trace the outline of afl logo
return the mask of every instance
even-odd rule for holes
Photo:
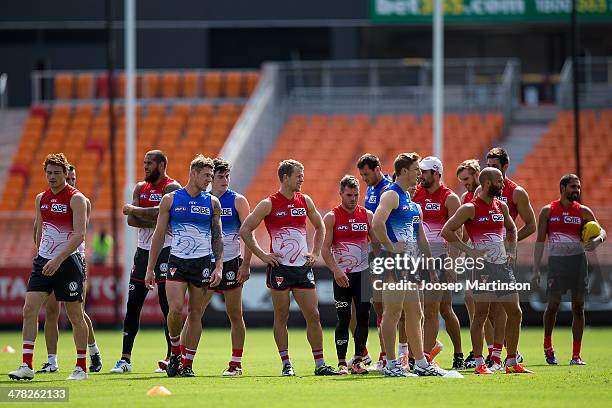
[[[42,204],[40,208],[42,209],[40,210],[45,210],[49,209],[49,205],[47,204]]]
[[[74,281],[72,282],[68,285],[69,290],[74,292],[75,291],[77,290],[78,286],[77,282]]]
[[[287,215],[287,212],[285,211],[279,211],[275,213],[275,216],[279,217],[283,217]]]
[[[561,218],[560,220],[560,217],[552,217],[548,220],[551,222],[560,222]]]
[[[191,208],[191,213],[197,214],[208,215],[210,214],[210,211],[208,207],[198,206],[192,205]]]
[[[425,210],[432,211],[438,211],[442,208],[441,207],[440,203],[426,203],[425,206]]]
[[[339,231],[346,231],[348,230],[348,226],[344,225],[340,225],[342,226],[338,226],[337,229]]]
[[[232,213],[232,208],[222,208],[221,211],[221,216],[232,216],[233,212]]]
[[[186,207],[182,206],[179,206],[175,207],[174,211],[177,212],[182,212],[186,211]]]
[[[582,220],[581,217],[569,216],[564,216],[564,223],[569,224],[575,224],[580,225],[582,224]]]
[[[150,195],[149,201],[160,202],[162,198],[162,194],[156,193]]]
[[[355,223],[351,224],[352,231],[367,231],[367,224],[365,223]]]
[[[497,222],[503,222],[504,220],[504,215],[502,214],[492,214],[491,217],[492,217],[492,221]]]
[[[57,203],[51,205],[51,210],[52,212],[61,213],[67,213],[67,206],[64,204],[57,204]]]
[[[292,208],[291,211],[291,215],[294,216],[305,216],[306,214],[306,209],[304,208]]]

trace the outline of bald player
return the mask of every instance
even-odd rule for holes
[[[531,235],[536,231],[536,218],[527,193],[525,189],[517,184],[506,176],[509,167],[510,157],[506,150],[500,147],[496,147],[487,152],[487,167],[491,167],[500,170],[504,178],[504,187],[499,197],[499,199],[507,204],[511,218],[516,221],[518,215],[524,224],[517,232],[517,241],[521,241]],[[503,309],[495,302],[492,309],[490,317],[492,321],[494,329],[494,342],[489,365],[494,370],[499,370],[503,369],[501,358],[501,353],[505,339],[504,337],[506,317]],[[522,361],[522,357],[519,352],[518,360]]]
[[[506,373],[533,373],[517,361],[517,353],[522,315],[517,291],[512,286],[516,281],[512,268],[516,254],[517,231],[507,205],[498,199],[504,187],[504,179],[501,171],[493,168],[486,168],[479,175],[480,191],[471,202],[462,205],[443,227],[442,234],[449,244],[473,258],[480,260],[482,267],[476,266],[473,271],[473,279],[480,285],[474,290],[475,310],[474,318],[470,330],[473,349],[476,361],[476,374],[494,374],[487,366],[482,355],[483,347],[483,331],[485,322],[492,304],[496,304],[503,308],[507,316],[507,323],[505,333],[508,353]],[[464,225],[473,244],[473,248],[461,241],[456,234]]]
[[[474,159],[467,159],[458,166],[456,173],[457,177],[464,187],[466,191],[462,195],[460,200],[462,205],[469,202],[474,198],[474,193],[480,185],[478,181],[481,169],[478,160]],[[490,319],[487,319],[485,325],[485,338],[489,353],[487,360],[490,360],[490,356],[493,350],[494,336],[493,326]],[[473,319],[474,313],[474,302],[471,289],[465,289],[465,303],[468,314],[470,325]],[[473,351],[471,351],[465,361],[465,368],[475,368],[475,361]],[[464,227],[463,232],[463,241],[468,243],[469,237]]]

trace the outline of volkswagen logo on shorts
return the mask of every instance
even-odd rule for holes
[[[204,278],[208,278],[210,276],[210,272],[209,268],[204,268],[202,272],[203,279]]]
[[[233,281],[236,277],[236,273],[233,271],[228,271],[226,275],[226,279],[229,281]]]
[[[135,289],[135,285],[133,284],[129,284],[129,291],[133,291]]]
[[[312,282],[314,282],[314,274],[311,270],[307,275],[307,279]]]
[[[167,272],[168,268],[168,264],[166,263],[162,263],[159,268],[161,272]]]
[[[68,286],[69,290],[72,291],[76,291],[78,287],[78,286],[77,282],[73,282],[75,281],[71,282]]]

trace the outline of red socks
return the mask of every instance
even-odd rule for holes
[[[24,340],[22,346],[22,362],[28,365],[29,368],[32,369],[33,352],[34,346],[34,341],[30,341]]]
[[[543,343],[544,350],[548,351],[548,350],[552,349],[552,336],[544,336],[544,345]]]
[[[580,357],[581,347],[581,340],[575,340],[574,339],[573,344],[572,358],[575,359]]]
[[[86,350],[78,350],[77,348],[77,355],[76,366],[81,368],[84,372],[87,372],[87,367],[86,356],[87,358]]]
[[[235,365],[233,366],[241,367],[241,360],[243,352],[243,349],[232,349],[232,355],[230,363],[230,365]]]

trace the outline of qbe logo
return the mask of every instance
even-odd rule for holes
[[[162,198],[162,194],[158,193],[154,193],[150,195],[149,201],[158,202],[160,202]]]
[[[581,217],[571,216],[564,216],[564,223],[567,224],[573,224],[580,225],[582,224],[582,220]]]
[[[191,208],[191,213],[198,214],[206,215],[210,215],[210,209],[207,207],[192,205]]]
[[[67,213],[67,206],[64,204],[60,204],[56,203],[51,205],[51,211],[57,213]]]
[[[492,221],[497,222],[503,222],[504,220],[504,215],[502,214],[492,214],[491,217],[492,217]]]
[[[231,216],[233,215],[232,208],[222,208],[221,211],[221,216]]]
[[[365,223],[352,223],[351,226],[352,231],[367,231],[367,224]]]
[[[426,203],[425,206],[425,210],[430,211],[440,211],[441,207],[440,203]]]
[[[291,211],[291,215],[294,216],[305,216],[306,214],[306,209],[304,208],[292,208]]]

